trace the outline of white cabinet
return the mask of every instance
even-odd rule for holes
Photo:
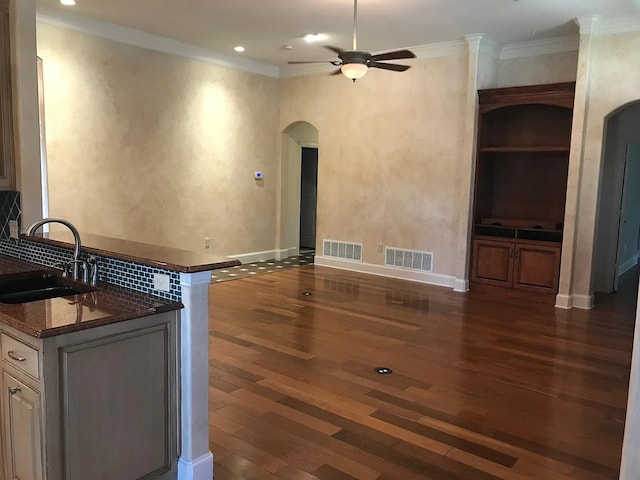
[[[42,339],[33,337],[0,323],[0,369],[2,373],[1,419],[3,436],[4,480],[63,480],[116,479],[175,480],[177,476],[178,444],[178,313],[171,311]]]
[[[42,451],[41,400],[40,393],[14,377],[5,371],[2,371],[2,382],[3,402],[2,409],[2,422],[4,426],[5,444],[6,453],[5,458],[5,466],[6,478],[12,480],[42,480]]]

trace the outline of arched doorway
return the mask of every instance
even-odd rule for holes
[[[300,121],[289,125],[282,133],[280,170],[280,194],[278,208],[278,223],[277,254],[279,259],[299,254],[301,245],[301,233],[305,235],[303,243],[315,242],[315,234],[317,219],[315,202],[317,187],[318,129],[308,122]],[[310,239],[309,233],[313,233],[314,238]],[[314,155],[316,159],[314,167],[313,162]],[[303,160],[306,164],[303,172]],[[305,161],[302,157],[305,150]],[[303,189],[303,181],[307,187]],[[311,184],[315,187],[310,189]]]
[[[610,115],[606,121],[601,176],[599,195],[593,270],[594,292],[609,293],[617,291],[620,281],[634,276],[640,254],[640,209],[636,207],[640,204],[640,100],[623,107]]]

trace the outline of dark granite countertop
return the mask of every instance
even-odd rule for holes
[[[0,321],[36,338],[43,338],[95,327],[183,308],[183,304],[158,298],[151,295],[109,284],[100,282],[94,292],[19,304],[0,304]],[[47,267],[8,256],[0,255],[0,274],[6,274],[38,270],[47,270]]]
[[[149,266],[186,273],[198,272],[225,268],[240,265],[240,261],[222,256],[203,252],[198,252],[176,249],[80,232],[82,247],[83,252],[91,253],[97,255],[108,256]],[[67,230],[56,230],[46,233],[37,233],[33,236],[20,235],[24,239],[73,249],[74,243],[73,235]]]

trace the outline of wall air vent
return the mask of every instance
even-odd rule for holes
[[[389,247],[385,247],[385,265],[390,266],[426,272],[433,272],[433,253],[419,251],[400,249]]]
[[[324,239],[323,242],[323,256],[327,257],[343,259],[353,261],[362,262],[362,244],[353,243],[328,240]]]

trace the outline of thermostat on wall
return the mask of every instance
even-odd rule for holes
[[[254,178],[257,180],[261,180],[263,179],[263,175],[262,172],[257,171],[256,173],[255,171]]]

